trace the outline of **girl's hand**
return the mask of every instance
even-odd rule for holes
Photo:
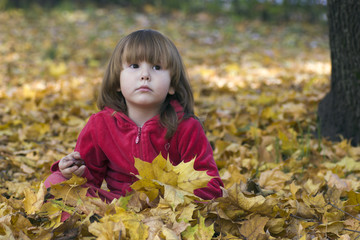
[[[82,176],[85,170],[86,166],[84,165],[84,161],[82,160],[80,155],[79,152],[73,152],[61,159],[59,163],[59,169],[62,174],[65,178],[69,179],[73,176],[71,175],[74,174],[78,176]]]

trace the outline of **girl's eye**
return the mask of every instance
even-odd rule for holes
[[[161,70],[161,66],[157,65],[154,65],[153,68],[155,70]]]
[[[137,64],[130,64],[130,68],[139,68],[139,65]]]

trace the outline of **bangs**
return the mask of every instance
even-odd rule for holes
[[[168,69],[173,65],[173,57],[171,53],[171,44],[164,36],[157,32],[148,30],[146,31],[142,31],[136,32],[130,35],[125,44],[123,52],[121,59],[123,63],[125,62],[130,64],[133,63],[138,63],[144,61],[148,62],[148,63],[161,65],[163,68]]]

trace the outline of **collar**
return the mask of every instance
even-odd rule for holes
[[[116,118],[127,122],[131,124],[135,124],[136,125],[125,113],[116,111],[113,109],[109,107],[105,107],[104,110],[104,111],[108,112],[111,116]],[[171,100],[170,103],[174,109],[178,116],[179,121],[184,115],[184,110],[180,103],[176,100]],[[157,115],[150,119],[144,124],[146,124],[150,122],[158,122],[160,116],[157,113]]]

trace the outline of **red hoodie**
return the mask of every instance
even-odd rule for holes
[[[75,150],[79,152],[87,167],[82,177],[87,178],[88,184],[100,188],[103,180],[105,179],[109,190],[113,193],[122,196],[132,189],[129,186],[137,180],[133,173],[138,174],[138,172],[134,165],[134,157],[139,158],[144,161],[151,162],[160,152],[165,159],[167,155],[174,166],[183,161],[187,162],[196,157],[194,165],[195,170],[206,171],[209,176],[216,176],[208,183],[206,188],[196,189],[193,193],[203,199],[212,199],[223,195],[220,186],[224,186],[219,176],[218,170],[213,157],[213,152],[199,121],[193,118],[184,119],[179,123],[176,133],[169,139],[165,140],[166,129],[160,125],[158,115],[147,121],[142,127],[138,127],[128,116],[120,112],[116,112],[112,109],[107,107],[105,109],[91,116],[89,120],[81,132],[78,138]],[[171,103],[180,118],[183,114],[183,108],[178,102],[172,101]],[[51,168],[52,172],[59,171],[58,166],[58,161]]]

